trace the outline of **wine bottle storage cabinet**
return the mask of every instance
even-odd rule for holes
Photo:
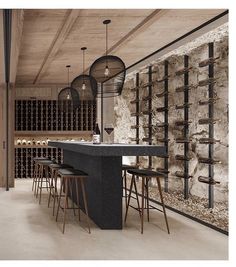
[[[96,120],[96,101],[88,100],[84,101],[80,101],[79,109],[74,109],[69,105],[67,100],[63,104],[63,109],[61,109],[61,102],[54,100],[15,100],[15,130],[18,131],[91,131],[94,129]]]
[[[30,148],[18,147],[19,148],[15,148],[15,178],[32,178],[33,176],[34,165],[33,158],[36,157],[47,157],[50,159],[54,159],[59,163],[63,162],[63,155],[62,150],[58,148],[46,147],[39,148],[34,147]]]

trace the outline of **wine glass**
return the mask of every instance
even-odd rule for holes
[[[113,132],[114,128],[113,124],[111,123],[106,123],[104,129],[108,135],[108,143],[111,144],[112,143],[111,140],[111,133]]]

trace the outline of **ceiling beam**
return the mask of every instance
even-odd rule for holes
[[[156,9],[148,16],[143,20],[135,27],[130,31],[116,43],[111,47],[107,50],[108,54],[112,52],[114,52],[113,53],[119,49],[131,40],[138,36],[138,35],[142,33],[151,25],[159,19],[170,10],[158,9]]]
[[[35,84],[40,81],[40,80],[42,76],[49,66],[50,64],[53,60],[69,33],[80,13],[80,10],[76,9],[72,9],[74,10],[68,10],[67,13],[66,17],[58,31],[46,55],[35,78],[33,82],[33,84]]]
[[[3,10],[0,10],[0,26],[1,24],[0,31],[0,87],[3,84],[5,84],[5,72],[4,55],[4,40],[3,25],[2,27],[3,23]]]
[[[22,36],[23,30],[24,17],[24,13],[23,9],[13,9],[12,12],[12,26],[11,45],[11,49],[10,68],[10,83],[14,84],[16,80],[17,67],[18,65],[20,49]]]
[[[143,32],[150,26],[164,15],[170,10],[166,9],[155,9],[153,12],[144,19],[137,25],[124,36],[117,42],[111,47],[108,49],[107,54],[110,54],[113,53],[119,49],[133,39]],[[88,68],[84,71],[87,72],[89,71],[89,68]],[[106,54],[105,52],[103,55],[104,57]]]

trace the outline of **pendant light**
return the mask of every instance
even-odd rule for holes
[[[68,71],[68,87],[63,88],[60,92],[58,96],[59,105],[59,109],[61,110],[65,110],[67,105],[69,107],[70,107],[73,109],[79,108],[78,107],[80,103],[79,100],[79,95],[76,89],[72,88],[69,83],[69,71],[71,66],[69,65],[66,66],[66,67]]]
[[[124,63],[119,57],[111,55],[108,55],[108,26],[111,22],[111,20],[102,21],[106,28],[106,51],[105,56],[103,56],[97,59],[92,65],[90,69],[90,75],[96,79],[100,86],[98,88],[97,96],[100,97],[112,97],[120,95],[122,92],[123,87],[126,73],[125,65]]]
[[[76,89],[78,91],[80,99],[83,100],[91,100],[95,98],[96,98],[97,92],[97,82],[95,78],[90,75],[86,75],[85,72],[85,52],[87,49],[86,47],[82,47],[81,49],[83,53],[83,74],[77,77],[72,81],[71,86],[72,87]]]

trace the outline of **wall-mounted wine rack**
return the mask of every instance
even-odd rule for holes
[[[208,43],[208,54],[209,58],[199,63],[199,67],[208,67],[208,79],[199,82],[198,86],[208,86],[208,100],[199,100],[199,105],[208,105],[208,118],[199,119],[199,124],[204,124],[208,125],[208,138],[202,138],[198,141],[202,144],[208,145],[208,158],[200,157],[199,159],[199,163],[208,164],[208,177],[202,176],[198,176],[198,181],[204,183],[208,184],[208,207],[213,209],[214,205],[214,184],[220,183],[214,179],[214,165],[220,163],[220,161],[214,158],[214,144],[219,141],[214,138],[214,124],[219,120],[214,117],[214,105],[219,98],[214,96],[214,85],[216,81],[214,77],[214,65],[216,62],[217,58],[214,57],[214,43]]]
[[[88,100],[80,101],[79,109],[73,109],[66,100],[64,104],[65,109],[60,109],[59,101],[53,100],[15,100],[15,130],[18,131],[91,131],[94,129],[96,120],[96,101]]]
[[[55,159],[57,162],[61,163],[63,160],[63,155],[62,150],[58,148],[46,147],[38,147],[30,146],[24,145],[26,146],[16,146],[15,149],[15,178],[32,178],[33,176],[34,163],[33,160],[34,157],[47,157],[51,159]]]
[[[169,82],[169,64],[167,60],[165,60],[164,63],[164,75],[161,80],[157,80],[157,84],[164,83],[164,88],[162,88],[162,92],[156,94],[158,95],[155,95],[159,98],[163,98],[163,106],[156,109],[156,112],[160,112],[164,113],[164,121],[161,123],[159,123],[155,126],[163,128],[163,137],[157,138],[157,141],[163,143],[166,148],[167,155],[162,157],[164,161],[164,167],[162,168],[157,168],[157,171],[163,173],[164,179],[164,188],[165,192],[168,192],[168,179],[169,167],[168,163],[169,157],[168,152],[168,145],[169,141],[168,136],[169,125],[168,118],[168,100],[169,88],[168,90]]]
[[[199,176],[198,181],[208,185],[208,208],[214,208],[214,185],[221,183],[214,178],[214,168],[215,164],[221,164],[220,160],[214,158],[214,145],[219,142],[214,136],[214,125],[220,120],[214,117],[214,104],[220,99],[213,90],[217,80],[214,74],[214,67],[220,57],[214,57],[214,43],[208,43],[208,58],[202,61],[198,64],[198,68],[208,68],[208,77],[200,81],[196,84],[190,84],[189,78],[192,68],[189,64],[189,55],[183,55],[183,68],[175,72],[173,77],[178,77],[183,79],[182,85],[174,89],[173,95],[183,96],[183,102],[175,105],[175,109],[182,112],[182,118],[175,121],[175,126],[181,130],[182,135],[175,137],[175,144],[182,144],[183,152],[175,155],[175,160],[181,162],[183,169],[174,172],[176,177],[183,179],[183,191],[184,199],[189,199],[189,181],[193,177],[189,170],[189,166],[191,158],[190,147],[192,140],[189,130],[192,122],[189,117],[189,112],[192,105],[189,100],[189,96],[190,92],[197,92],[198,87],[208,88],[208,95],[207,99],[203,99],[198,101],[199,106],[205,106],[209,109],[207,118],[199,118],[198,124],[208,126],[208,137],[203,137],[198,140],[199,144],[208,146],[208,156],[200,156],[198,160],[199,164],[205,164],[208,168],[208,176]],[[168,149],[169,145],[168,133],[169,129],[169,123],[168,119],[169,113],[169,95],[172,94],[168,90],[170,77],[168,67],[168,61],[164,60],[164,72],[163,77],[158,80],[153,78],[153,66],[149,66],[147,71],[148,79],[144,84],[140,84],[140,74],[136,72],[136,85],[130,90],[135,91],[135,98],[129,102],[135,104],[136,110],[130,115],[136,117],[136,124],[130,127],[136,130],[136,135],[132,140],[139,144],[140,142],[140,128],[144,129],[146,134],[141,141],[149,144],[153,144],[154,140],[166,147],[168,155],[158,156],[164,160],[164,166],[155,169],[162,173],[165,179],[164,188],[167,193],[168,191],[169,161]],[[158,85],[156,96],[163,99],[164,103],[157,107],[153,111],[153,105],[152,101],[153,95],[153,87],[156,83]],[[162,113],[164,120],[153,125],[153,113],[158,119],[158,114]],[[162,131],[158,131],[158,137],[153,135],[154,126],[163,130],[163,134],[159,136]],[[144,125],[140,125],[140,116],[146,116]],[[148,168],[153,168],[152,156],[149,158]],[[140,101],[145,102],[145,109],[140,111]],[[137,158],[137,164],[139,164],[139,158]],[[142,88],[146,90],[141,92]]]
[[[179,171],[176,171],[175,174],[178,178],[183,178],[184,180],[184,198],[187,199],[189,198],[189,179],[193,177],[189,174],[189,160],[192,160],[189,156],[189,142],[190,144],[191,140],[189,137],[189,125],[191,122],[191,120],[189,120],[189,108],[191,105],[191,103],[189,103],[189,91],[191,87],[189,85],[189,72],[191,69],[189,66],[189,58],[186,54],[184,57],[184,68],[175,72],[177,76],[183,75],[184,81],[184,85],[175,89],[177,93],[183,92],[184,94],[184,100],[183,104],[180,105],[176,105],[175,109],[180,110],[181,108],[184,112],[184,118],[183,120],[179,120],[175,122],[175,126],[179,127],[183,127],[183,136],[179,138],[176,138],[176,143],[180,143],[183,144],[184,148],[184,154],[182,155],[177,155],[176,154],[175,159],[179,161],[183,161],[184,166],[184,170],[183,172]]]
[[[130,115],[136,118],[136,124],[130,127],[137,130],[135,132],[135,137],[130,140],[136,142],[136,144],[139,144],[139,119],[141,112],[140,114],[139,97],[139,73],[136,73],[135,87],[130,90],[135,92],[135,99],[131,100],[130,102],[131,104],[135,104],[135,112]],[[137,155],[136,160],[136,164],[138,167],[139,163],[139,158]]]
[[[130,101],[131,104],[135,104],[136,106],[135,112],[130,115],[136,118],[136,124],[131,126],[131,129],[136,129],[136,136],[130,140],[136,142],[138,145],[140,141],[140,135],[139,131],[140,127],[140,116],[148,116],[147,120],[147,124],[141,126],[145,129],[147,129],[146,134],[142,141],[152,146],[153,140],[153,109],[152,105],[153,93],[153,88],[154,84],[164,83],[164,88],[162,92],[156,95],[157,97],[164,98],[164,102],[162,107],[156,109],[157,112],[164,112],[164,121],[154,126],[163,128],[163,134],[164,136],[156,138],[157,142],[163,143],[162,145],[166,146],[167,151],[167,155],[157,156],[164,159],[164,167],[158,168],[157,169],[158,172],[162,173],[165,181],[164,188],[167,193],[168,191],[168,141],[169,143],[168,134],[168,81],[169,77],[168,72],[168,61],[165,61],[164,66],[164,77],[160,80],[153,80],[153,72],[152,66],[149,66],[147,71],[148,79],[147,83],[140,85],[139,78],[139,73],[136,73],[136,86],[130,90],[135,92],[135,98]],[[147,103],[145,110],[141,111],[140,108],[140,100]],[[152,169],[152,158],[150,155],[148,158],[148,169]],[[147,93],[140,98],[140,89],[146,89]],[[137,157],[136,164],[139,164],[139,157]]]
[[[147,95],[143,97],[142,96],[142,101],[147,102],[147,104],[145,110],[141,113],[145,116],[147,116],[147,120],[148,122],[146,126],[145,124],[145,127],[147,130],[146,136],[142,139],[142,141],[151,145],[153,140],[152,137],[152,89],[153,85],[152,80],[152,66],[150,66],[149,65],[147,74],[148,76],[148,82],[144,85],[142,87],[143,89],[147,89]],[[152,167],[152,158],[150,155],[148,158],[148,167],[146,168],[151,169]]]

